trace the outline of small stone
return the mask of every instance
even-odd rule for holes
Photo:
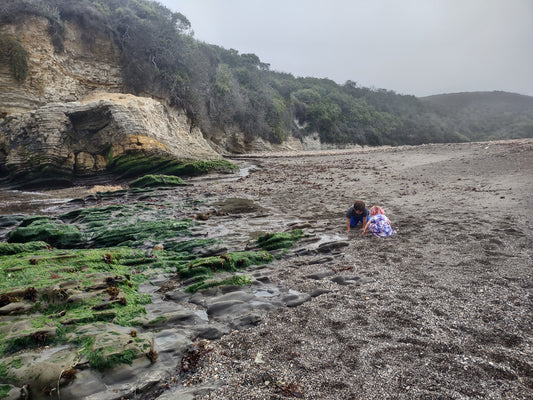
[[[254,360],[255,363],[260,364],[264,363],[263,359],[261,358],[263,357],[262,353],[257,353]]]

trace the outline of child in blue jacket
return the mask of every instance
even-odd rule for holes
[[[348,210],[346,214],[346,223],[348,232],[353,228],[357,226],[361,223],[362,230],[366,225],[369,219],[369,211],[366,207],[364,201],[357,200]]]

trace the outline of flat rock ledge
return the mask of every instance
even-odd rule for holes
[[[196,394],[214,389],[205,385],[181,386],[167,393],[165,389],[188,369],[183,365],[188,356],[197,346],[198,341],[208,343],[232,332],[248,328],[261,323],[267,313],[282,307],[296,307],[322,294],[331,292],[331,285],[359,285],[365,282],[359,277],[342,274],[327,268],[301,277],[309,283],[310,290],[306,292],[294,290],[273,280],[273,274],[296,269],[301,260],[308,265],[313,265],[318,258],[327,265],[344,245],[342,241],[317,244],[318,237],[316,241],[308,240],[291,250],[292,255],[265,265],[252,266],[242,271],[253,283],[244,286],[228,285],[213,287],[190,294],[180,287],[172,289],[172,278],[163,273],[142,284],[139,291],[151,296],[151,304],[146,305],[147,314],[142,325],[137,327],[134,337],[152,345],[156,355],[154,360],[141,354],[129,364],[125,363],[101,371],[77,364],[75,379],[60,378],[57,385],[42,393],[31,393],[31,399],[46,399],[50,398],[116,400],[124,398],[149,398],[154,395],[176,399],[193,399]],[[69,366],[76,364],[76,352],[69,346],[56,346],[25,351],[19,376],[40,376],[39,381],[50,381],[52,377],[63,377]],[[102,330],[98,340],[120,342],[125,349],[132,340],[131,328],[110,324],[100,326],[96,323],[87,326],[87,331]],[[6,398],[12,400],[18,399],[29,387],[12,387]],[[10,316],[13,307],[25,307],[22,301],[1,307],[0,314]]]

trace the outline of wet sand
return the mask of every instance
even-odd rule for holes
[[[313,295],[304,305],[274,310],[258,325],[209,343],[195,370],[179,376],[195,399],[529,399],[533,398],[533,139],[506,142],[432,145],[346,152],[270,157],[255,155],[248,160],[257,165],[250,175],[233,182],[209,182],[212,193],[255,200],[275,216],[283,216],[288,225],[298,225],[334,244],[323,254],[294,254],[279,262],[271,277],[273,282]],[[398,233],[390,239],[380,239],[346,232],[344,214],[355,198],[384,207]],[[164,392],[160,398],[174,398],[177,392]],[[335,243],[349,243],[336,249]]]

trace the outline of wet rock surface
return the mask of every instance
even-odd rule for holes
[[[177,189],[153,188],[145,190],[123,189],[93,194],[74,199],[56,200],[36,211],[36,215],[14,214],[2,216],[2,225],[0,254],[21,259],[2,268],[3,283],[0,310],[2,321],[0,333],[5,344],[2,348],[1,378],[6,393],[18,393],[24,383],[33,398],[120,398],[150,392],[170,378],[183,355],[196,339],[214,340],[235,330],[257,325],[268,312],[280,307],[295,307],[309,300],[309,295],[272,282],[268,276],[282,258],[290,255],[288,250],[277,252],[276,260],[256,244],[256,239],[273,228],[284,229],[282,218],[274,225],[263,222],[264,231],[248,232],[247,221],[268,221],[270,213],[250,199],[219,196],[205,191],[198,196],[183,192],[198,190],[191,185]],[[206,278],[193,272],[206,267],[213,270],[223,268],[206,282],[221,281],[225,284],[199,286]],[[303,235],[290,232],[286,234],[270,234],[271,241],[281,238],[286,249]],[[143,304],[144,316],[135,307],[129,311],[122,307]],[[177,265],[184,265],[188,278],[181,276]],[[55,250],[51,246],[82,250]],[[139,292],[133,298],[129,288]],[[218,229],[208,229],[215,223]],[[16,278],[20,283],[9,284]],[[195,186],[208,184],[200,181]]]
[[[138,338],[158,352],[155,363],[144,354],[121,366],[101,371],[80,366],[75,378],[61,385],[61,398],[261,399],[292,398],[323,399],[383,398],[419,399],[426,398],[462,399],[466,398],[527,399],[533,395],[532,249],[532,141],[524,141],[455,145],[438,145],[284,157],[258,157],[237,161],[247,168],[249,161],[257,165],[249,175],[227,179],[191,180],[188,186],[135,194],[82,197],[80,201],[43,206],[37,214],[59,215],[84,206],[148,202],[156,209],[168,209],[175,218],[187,217],[195,221],[190,233],[197,238],[220,240],[209,249],[197,250],[219,256],[220,251],[257,251],[255,239],[269,232],[289,232],[300,228],[304,235],[289,248],[272,251],[274,261],[237,271],[251,281],[243,286],[227,284],[188,293],[174,272],[156,270],[138,289],[151,298],[142,324],[136,327]],[[387,240],[345,233],[344,213],[355,198],[384,207],[398,234]],[[139,247],[147,254],[157,255],[155,237],[146,237]],[[131,328],[113,325],[114,336],[131,340]],[[2,218],[3,235],[21,221],[19,217]],[[187,204],[173,209],[168,204]],[[232,274],[222,271],[220,279]]]

